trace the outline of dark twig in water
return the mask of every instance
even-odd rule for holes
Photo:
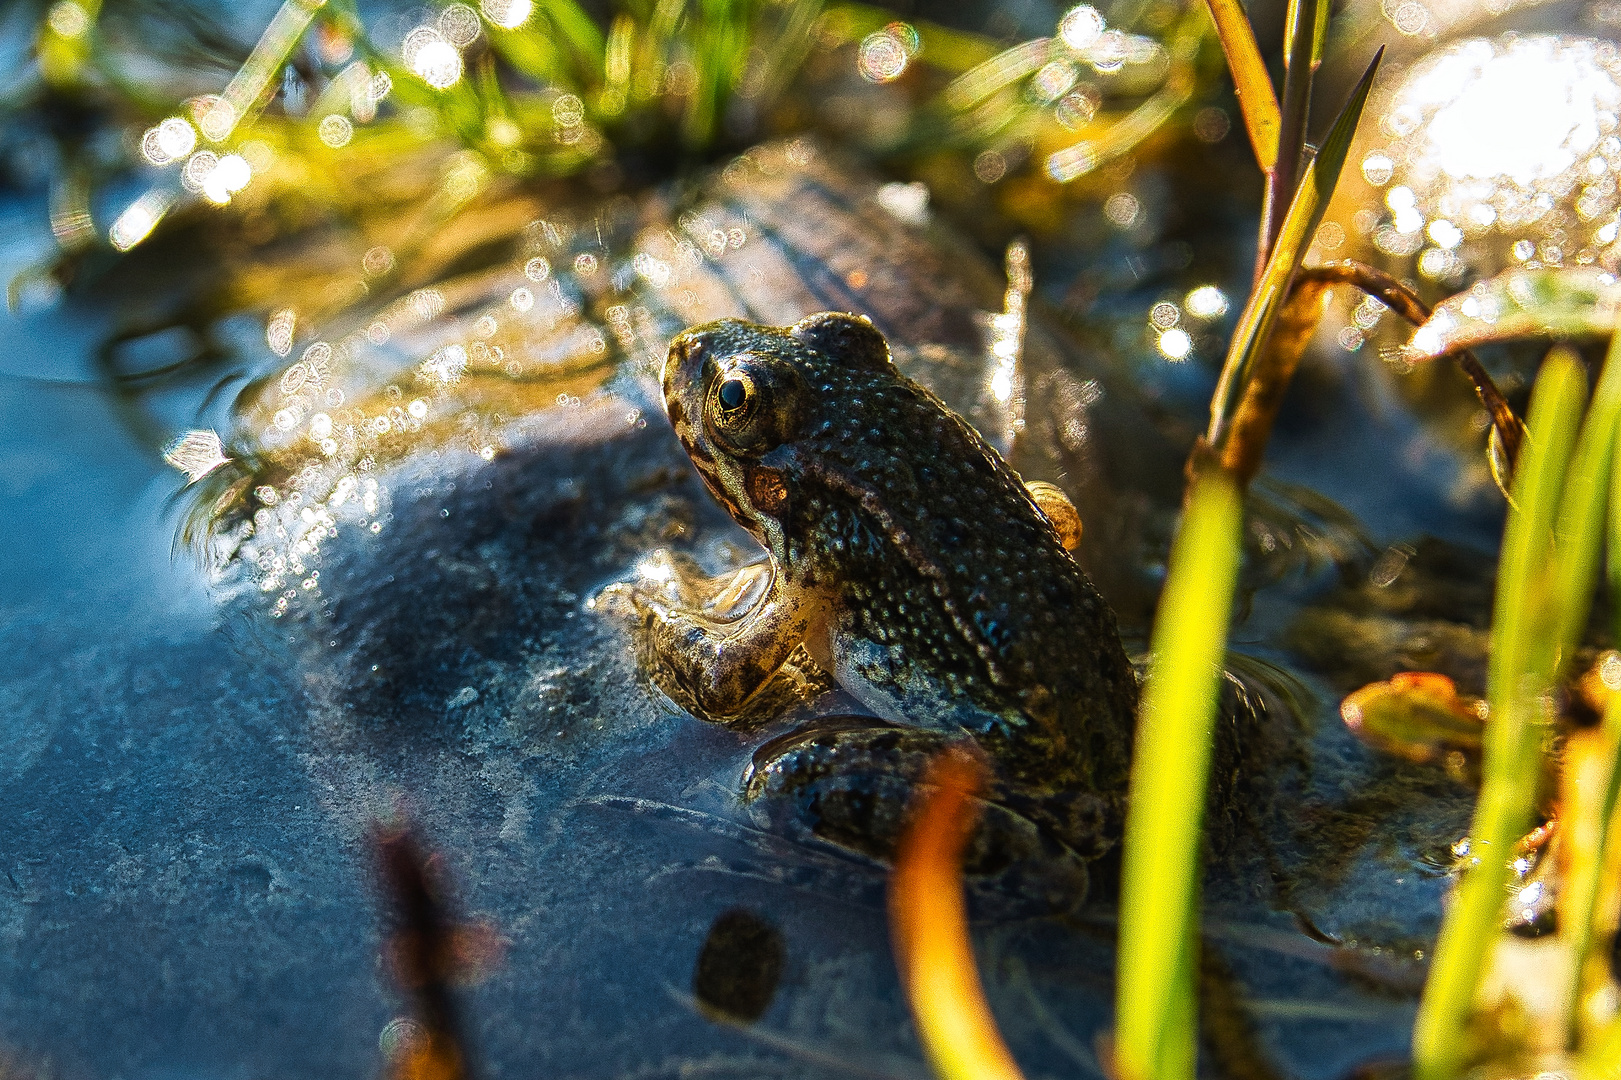
[[[381,883],[388,907],[390,931],[386,948],[389,966],[402,990],[410,995],[416,1016],[425,1034],[399,1049],[388,1075],[395,1080],[466,1080],[471,1075],[462,1025],[448,986],[455,952],[454,927],[430,875],[427,855],[409,828],[378,826],[373,835]]]
[[[1304,283],[1349,284],[1376,298],[1415,326],[1422,325],[1432,315],[1432,309],[1408,286],[1386,272],[1353,260],[1344,260],[1299,270],[1294,287],[1298,291]],[[1456,357],[1459,368],[1471,381],[1481,402],[1490,414],[1510,466],[1516,460],[1525,427],[1480,362],[1470,351],[1462,351]]]

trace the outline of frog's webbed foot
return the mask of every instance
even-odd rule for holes
[[[817,725],[772,740],[757,750],[744,778],[744,795],[776,828],[807,830],[817,838],[885,862],[892,861],[909,819],[908,809],[933,757],[962,736],[920,729],[880,726],[870,717],[851,717],[843,724],[823,718]],[[1085,861],[1027,817],[1010,808],[1011,795],[995,782],[979,805],[978,823],[964,858],[965,875],[992,890],[991,904],[1012,900],[1047,912],[1072,910],[1086,898],[1089,875]]]
[[[771,568],[767,561],[748,564],[735,571],[713,576],[705,574],[695,559],[683,553],[658,548],[637,564],[637,578],[608,585],[589,602],[591,609],[636,622],[683,612],[700,616],[717,625],[736,621],[761,601],[771,584]]]
[[[659,550],[638,564],[638,579],[606,586],[590,603],[590,608],[628,621],[638,628],[639,659],[655,684],[676,703],[698,717],[736,727],[753,727],[780,718],[797,706],[834,686],[799,643],[804,629],[794,620],[800,606],[783,601],[767,561],[748,565],[732,573],[708,577],[690,556]]]

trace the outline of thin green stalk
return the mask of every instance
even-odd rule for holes
[[[1543,364],[1534,389],[1528,433],[1516,474],[1499,564],[1487,688],[1490,707],[1481,789],[1470,834],[1471,853],[1478,861],[1465,873],[1444,919],[1414,1029],[1413,1056],[1415,1080],[1448,1080],[1467,1064],[1467,1024],[1486,957],[1499,936],[1510,862],[1517,842],[1530,827],[1541,775],[1545,701],[1551,691],[1559,649],[1553,640],[1556,579],[1551,564],[1561,482],[1570,459],[1587,386],[1580,363],[1565,350],[1556,349]]]
[[[1317,39],[1318,24],[1317,9],[1327,0],[1289,0],[1285,25],[1285,76],[1280,111],[1280,124],[1275,165],[1268,177],[1263,207],[1262,229],[1257,251],[1257,278],[1263,272],[1266,262],[1282,232],[1289,197],[1302,177],[1307,147],[1306,140],[1314,72],[1313,56],[1322,53]]]
[[[1211,746],[1232,597],[1240,555],[1241,509],[1237,487],[1223,473],[1209,472],[1194,480],[1154,625],[1151,660],[1135,745],[1123,861],[1117,993],[1116,1067],[1123,1080],[1190,1080],[1194,1076],[1196,1017],[1192,973],[1196,967],[1201,838]]]
[[[1568,1048],[1577,1049],[1582,1032],[1582,1012],[1587,970],[1597,937],[1595,926],[1601,872],[1609,862],[1612,839],[1610,831],[1621,789],[1621,729],[1621,694],[1613,694],[1607,703],[1600,730],[1601,747],[1599,752],[1606,764],[1607,772],[1592,828],[1598,839],[1588,858],[1575,864],[1566,887],[1570,896],[1569,910],[1577,914],[1577,922],[1569,928],[1572,962],[1566,1022]],[[1621,529],[1621,522],[1612,521],[1612,529]],[[1611,476],[1621,482],[1621,470]],[[1618,494],[1611,491],[1612,503]]]
[[[1238,0],[1207,0],[1234,83],[1234,90],[1257,163],[1270,182],[1276,163],[1281,122],[1279,106],[1247,16]]]
[[[1374,58],[1335,121],[1318,155],[1308,161],[1271,253],[1238,323],[1212,401],[1212,418],[1206,441],[1216,455],[1225,457],[1229,440],[1265,442],[1265,432],[1247,432],[1234,422],[1259,356],[1263,353],[1278,313],[1288,295],[1294,274],[1337,183],[1383,51]]]
[[[1558,623],[1552,641],[1558,650],[1554,664],[1562,667],[1578,642],[1590,610],[1605,523],[1613,455],[1621,413],[1621,334],[1613,337],[1580,434],[1561,501],[1555,537],[1556,548],[1554,610]]]
[[[1560,643],[1576,643],[1587,616],[1600,545],[1598,536],[1607,515],[1609,523],[1611,595],[1621,598],[1621,561],[1616,556],[1621,540],[1621,470],[1614,469],[1617,426],[1621,421],[1621,334],[1615,334],[1580,439],[1562,510],[1557,540],[1564,548],[1560,562]],[[1566,909],[1577,914],[1577,921],[1568,928],[1574,960],[1567,1021],[1568,1042],[1573,1048],[1578,1038],[1583,976],[1595,937],[1596,899],[1609,845],[1609,827],[1621,788],[1621,695],[1614,695],[1607,704],[1600,733],[1607,773],[1595,820],[1584,825],[1598,841],[1589,859],[1574,862],[1568,884],[1570,902]],[[1572,822],[1569,828],[1583,829],[1583,824]]]

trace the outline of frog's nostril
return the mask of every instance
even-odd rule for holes
[[[708,345],[708,335],[688,330],[676,337],[672,342],[663,373],[663,383],[666,394],[670,394],[693,380],[697,365],[702,362]]]

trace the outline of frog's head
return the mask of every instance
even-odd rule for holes
[[[893,373],[886,341],[865,317],[832,312],[810,316],[787,328],[774,328],[733,320],[721,320],[686,331],[673,341],[663,374],[664,402],[672,425],[710,491],[740,523],[777,555],[784,554],[781,522],[795,479],[795,449],[849,374],[879,366]]]

